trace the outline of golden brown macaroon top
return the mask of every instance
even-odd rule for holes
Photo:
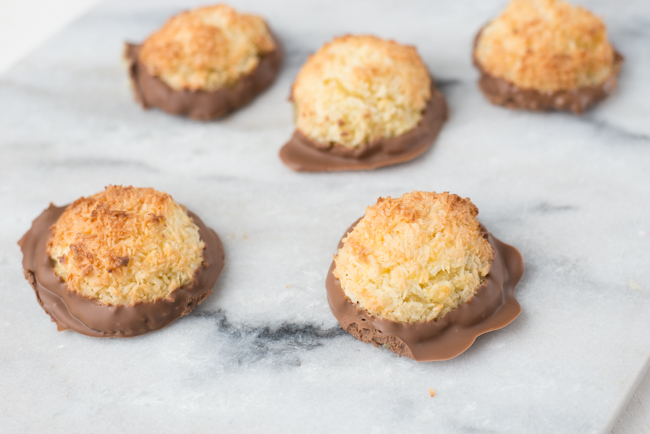
[[[322,47],[308,59],[301,69],[293,85],[292,94],[297,128],[315,142],[326,145],[337,144],[351,148],[383,138],[390,138],[406,132],[418,124],[431,93],[431,79],[426,67],[414,47],[371,36],[358,36],[348,35],[336,38]]]
[[[198,228],[180,205],[175,202],[170,195],[148,188],[109,186],[104,191],[86,198],[80,198],[68,207],[52,227],[46,251],[54,262],[55,273],[65,281],[68,289],[90,299],[109,305],[126,305],[141,302],[150,302],[164,298],[176,289],[191,283],[197,270],[202,263],[205,244],[200,238]]]
[[[211,91],[219,88],[232,86],[244,75],[251,72],[258,64],[261,57],[275,49],[275,43],[264,20],[260,16],[237,13],[233,8],[224,4],[220,4],[187,11],[173,17],[159,30],[147,38],[141,47],[139,59],[150,74],[158,77],[175,90],[185,89]]]
[[[596,16],[581,7],[573,6],[561,0],[512,0],[501,15],[484,28],[477,42],[475,56],[484,70],[491,75],[511,82],[519,87],[551,92],[600,85],[614,72],[614,50],[608,40],[604,23]]]
[[[379,198],[376,204],[367,208],[365,215],[343,240],[343,246],[335,257],[334,274],[348,298],[374,316],[402,323],[434,320],[471,298],[487,277],[493,258],[493,251],[484,234],[477,219],[478,210],[469,200],[447,193],[413,191],[398,198]]]

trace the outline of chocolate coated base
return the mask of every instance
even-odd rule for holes
[[[219,118],[245,105],[270,86],[275,80],[280,71],[283,56],[281,47],[278,41],[274,38],[276,49],[262,57],[256,68],[250,73],[241,77],[232,88],[222,88],[211,91],[174,90],[157,77],[150,75],[145,66],[139,61],[138,56],[140,45],[126,43],[124,56],[128,64],[128,70],[136,100],[146,109],[156,107],[168,113],[178,115],[184,115],[197,120],[209,120]]]
[[[50,229],[67,207],[49,206],[33,223],[31,228],[18,243],[23,253],[23,266],[25,277],[34,289],[39,304],[57,325],[59,331],[69,329],[85,335],[96,337],[133,337],[163,328],[176,319],[191,312],[194,308],[210,295],[223,268],[225,255],[222,244],[217,234],[205,225],[198,216],[188,211],[190,216],[199,229],[199,235],[206,245],[203,251],[204,261],[195,274],[193,282],[175,290],[165,298],[154,302],[138,303],[131,305],[105,305],[68,290],[66,283],[55,274],[53,263],[46,251],[46,245],[51,233]]]
[[[487,232],[487,238],[494,251],[494,260],[485,282],[469,300],[436,320],[414,323],[398,323],[391,320],[374,317],[349,299],[344,292],[339,281],[333,274],[335,263],[331,264],[326,280],[327,295],[331,310],[343,329],[358,340],[391,350],[401,356],[405,356],[418,361],[436,361],[450,359],[459,355],[469,348],[479,335],[504,327],[515,319],[522,310],[514,295],[515,287],[523,274],[524,268],[523,258],[515,248],[500,241]]]
[[[421,120],[416,127],[409,131],[396,137],[381,139],[356,149],[350,149],[337,144],[330,146],[316,143],[297,129],[290,140],[282,148],[279,155],[284,164],[295,171],[308,172],[340,171],[349,170],[367,170],[400,163],[414,159],[426,151],[435,140],[448,116],[446,101],[444,97],[436,87],[432,84],[431,95]]]
[[[619,53],[615,51],[614,67],[611,75],[601,84],[597,86],[588,86],[566,91],[545,92],[532,89],[521,88],[507,80],[490,75],[482,66],[474,54],[473,59],[474,64],[481,74],[477,84],[487,99],[493,104],[513,109],[522,109],[536,111],[547,111],[551,110],[570,111],[580,114],[612,93],[617,85],[617,78],[624,59]],[[480,35],[480,31],[475,40],[475,47]]]

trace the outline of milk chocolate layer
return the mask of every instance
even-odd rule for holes
[[[504,79],[490,75],[482,66],[475,55],[476,44],[480,36],[480,31],[475,40],[473,59],[474,64],[481,74],[477,84],[487,99],[493,104],[513,109],[522,109],[536,111],[546,111],[550,110],[569,111],[579,114],[611,94],[617,86],[617,78],[624,59],[621,54],[615,51],[614,67],[611,75],[602,83],[596,86],[586,86],[570,90],[554,91],[540,91],[530,88],[522,88]]]
[[[426,151],[435,140],[448,116],[446,101],[441,92],[432,83],[431,96],[424,110],[422,118],[416,127],[405,133],[391,138],[383,138],[355,149],[350,149],[339,144],[325,145],[313,141],[297,129],[290,140],[282,148],[279,155],[284,164],[295,171],[314,172],[354,170],[367,170],[404,162],[414,159]]]
[[[57,325],[59,331],[69,329],[85,335],[96,337],[133,337],[163,328],[178,318],[189,313],[211,294],[218,277],[224,266],[224,250],[218,235],[204,224],[198,216],[188,211],[190,216],[199,229],[199,235],[206,245],[203,251],[204,259],[203,264],[196,272],[192,283],[175,290],[165,298],[154,302],[136,303],[132,305],[105,305],[68,290],[66,283],[55,274],[52,261],[46,251],[47,242],[51,233],[50,229],[67,207],[49,206],[32,224],[31,228],[18,243],[23,253],[23,266],[25,277],[34,289],[39,304]]]
[[[344,292],[339,281],[333,274],[335,263],[331,264],[326,280],[327,295],[331,310],[343,329],[359,340],[389,349],[399,355],[408,357],[418,361],[436,361],[450,359],[459,355],[469,348],[479,335],[504,327],[515,319],[522,310],[514,295],[514,290],[524,271],[524,262],[519,252],[513,247],[501,242],[490,234],[485,234],[494,251],[494,259],[485,282],[477,290],[471,299],[436,320],[413,323],[398,323],[391,320],[374,317],[349,299]]]
[[[281,67],[283,55],[279,42],[274,37],[275,50],[263,56],[254,70],[240,78],[234,86],[229,88],[220,88],[212,91],[174,90],[159,78],[150,74],[147,69],[139,60],[140,45],[125,43],[125,58],[128,63],[128,70],[136,100],[146,109],[156,107],[168,113],[178,115],[185,115],[196,120],[209,120],[222,117],[248,103],[272,84],[279,73]]]

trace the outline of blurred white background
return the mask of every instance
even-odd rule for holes
[[[83,13],[99,1],[96,0],[0,0],[0,74],[6,70],[18,60]]]
[[[0,0],[0,74],[5,71],[44,41],[81,15],[100,1],[98,0]],[[632,434],[645,433],[650,434],[650,371],[642,380],[637,390],[621,414],[618,422],[612,432],[616,434]]]

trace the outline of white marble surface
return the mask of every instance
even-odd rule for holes
[[[645,376],[641,379],[640,383],[616,422],[611,434],[631,434],[642,433],[646,434],[650,433],[650,370],[646,370]]]
[[[0,78],[0,228],[0,288],[5,298],[0,307],[0,421],[4,432],[48,431],[53,432],[185,431],[208,432],[406,432],[608,432],[649,360],[650,256],[650,84],[647,80],[650,6],[642,1],[617,4],[602,1],[585,3],[606,19],[613,42],[628,58],[617,95],[584,116],[518,113],[490,106],[477,91],[469,51],[474,32],[502,7],[503,2],[356,2],[344,8],[330,2],[239,2],[237,7],[266,15],[287,47],[287,65],[276,85],[246,109],[220,122],[199,123],[141,110],[133,103],[119,59],[123,39],[140,40],[180,8],[179,2],[111,2],[79,20]],[[449,362],[419,364],[359,342],[341,332],[327,306],[322,281],[341,233],[380,195],[397,195],[415,189],[448,190],[471,198],[481,210],[480,219],[495,235],[521,249],[528,267],[517,293],[524,313],[509,327],[480,338],[469,351]],[[35,216],[51,201],[62,205],[111,183],[151,186],[170,192],[223,235],[228,263],[214,295],[193,313],[160,332],[129,340],[100,340],[55,330],[22,277],[17,241]],[[285,98],[294,75],[308,53],[333,36],[353,29],[416,44],[449,100],[451,117],[434,149],[413,163],[368,173],[306,175],[292,173],[279,162],[276,152],[292,131],[291,109]]]

